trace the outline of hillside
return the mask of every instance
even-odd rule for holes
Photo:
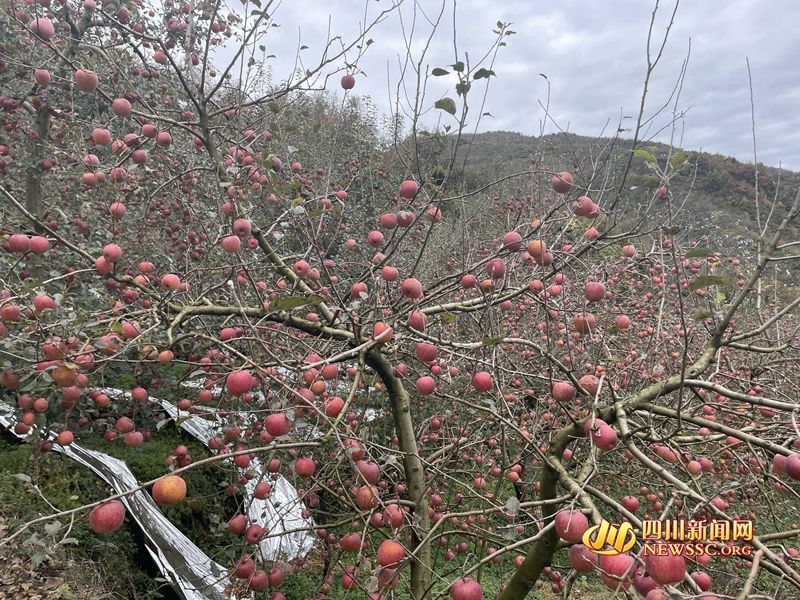
[[[671,156],[674,171],[669,184],[676,213],[675,222],[687,232],[707,234],[722,249],[744,251],[757,234],[757,213],[755,199],[755,170],[753,164],[740,162],[734,158],[702,152],[673,150],[661,143],[643,143],[634,157],[624,187],[623,202],[636,209],[647,205],[661,180],[660,173]],[[610,200],[619,186],[630,154],[630,140],[579,136],[572,134],[557,134],[535,137],[507,131],[497,131],[461,137],[456,154],[456,179],[463,179],[467,188],[479,187],[507,175],[537,168],[554,171],[568,170],[578,175],[577,184],[593,189],[592,197],[603,196]],[[779,205],[773,220],[781,216],[800,186],[800,173],[758,164],[758,182],[762,221],[766,218],[776,197]],[[444,138],[446,151],[439,153],[439,159],[451,156],[453,138]],[[800,229],[791,232],[796,236]]]

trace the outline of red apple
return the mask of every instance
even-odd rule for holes
[[[153,486],[152,491],[153,498],[159,505],[166,506],[171,506],[179,503],[186,497],[187,487],[185,482],[180,476],[174,475],[168,475],[157,480]]]
[[[435,391],[436,387],[435,381],[432,377],[428,376],[424,376],[419,378],[416,382],[415,386],[418,392],[422,395],[427,395],[431,394]]]
[[[53,23],[50,19],[42,18],[35,18],[30,25],[30,31],[41,38],[46,41],[51,39],[55,32]]]
[[[454,582],[451,588],[451,600],[483,600],[483,591],[481,585],[474,579],[467,577],[462,577]]]
[[[578,573],[587,573],[591,572],[596,568],[598,560],[598,555],[589,548],[580,543],[574,543],[569,549],[569,556],[570,564]]]
[[[486,372],[479,372],[472,376],[472,384],[475,390],[480,393],[484,393],[492,389],[493,385],[493,381],[490,373]]]
[[[589,529],[589,525],[587,517],[579,511],[575,510],[561,510],[555,516],[555,527],[559,537],[566,541],[576,543],[580,542],[585,532]]]
[[[122,117],[129,117],[132,112],[132,108],[131,104],[127,99],[123,98],[118,98],[112,101],[112,110],[117,116]]]
[[[416,344],[416,353],[418,358],[425,363],[430,363],[435,360],[438,354],[438,349],[436,345],[425,342],[420,342]]]
[[[400,288],[402,293],[408,298],[417,300],[423,298],[423,288],[421,282],[414,278],[409,278],[402,281]]]
[[[623,498],[622,503],[623,507],[631,513],[635,513],[638,509],[640,505],[640,501],[635,497],[627,495]]]
[[[248,392],[250,392],[255,384],[255,379],[250,371],[244,370],[240,371],[235,371],[229,374],[226,380],[226,389],[231,395],[240,396]]]
[[[105,146],[110,146],[112,138],[110,131],[106,129],[100,128],[95,128],[92,132],[91,136],[93,141],[96,145]]]
[[[387,539],[382,542],[377,551],[376,557],[378,563],[382,566],[394,566],[401,562],[406,557],[405,549],[400,544],[393,540]]]
[[[298,458],[295,462],[294,468],[295,474],[304,479],[312,476],[316,469],[316,465],[315,461],[311,458]]]
[[[573,178],[571,174],[567,172],[559,172],[551,178],[551,186],[556,193],[565,194],[569,192],[572,186]]]
[[[517,251],[521,249],[522,245],[522,236],[516,231],[512,231],[504,235],[502,242],[503,248],[513,251]]]
[[[402,198],[409,199],[413,198],[417,194],[419,189],[419,185],[416,181],[410,180],[406,180],[401,183],[399,190],[399,194]]]
[[[628,554],[619,554],[617,555],[602,555],[599,560],[599,568],[603,572],[602,579],[604,584],[611,590],[626,589],[630,587],[633,578],[635,574],[635,561],[634,557]]]
[[[181,286],[181,280],[177,275],[173,274],[165,274],[161,279],[161,283],[162,287],[173,291],[178,290]]]
[[[554,399],[560,402],[570,402],[575,399],[577,393],[575,387],[569,382],[559,381],[552,384],[551,393]]]
[[[598,282],[588,282],[585,287],[585,291],[584,294],[586,299],[590,302],[597,302],[604,299],[606,291],[605,287],[602,283]]]
[[[786,474],[791,478],[796,480],[800,480],[800,453],[793,453],[786,458],[783,464],[783,468]]]
[[[221,244],[224,251],[232,254],[238,252],[241,248],[241,239],[235,235],[224,237]]]
[[[34,79],[36,83],[42,87],[46,87],[50,84],[51,78],[50,72],[45,69],[36,69],[34,73]]]
[[[712,581],[711,576],[707,573],[703,571],[698,571],[691,573],[691,577],[695,582],[700,589],[705,592],[710,590],[712,586]]]
[[[82,91],[87,92],[92,92],[98,87],[98,79],[97,75],[94,71],[79,69],[74,73],[74,80],[77,88]]]
[[[110,533],[116,531],[122,526],[125,516],[125,506],[118,500],[111,500],[95,507],[91,510],[88,516],[90,528],[97,533]]]
[[[242,514],[238,514],[231,518],[228,522],[228,529],[233,535],[238,536],[243,535],[247,527],[247,517]]]
[[[663,585],[681,582],[686,572],[685,559],[679,555],[668,554],[664,556],[650,555],[644,557],[644,561],[648,574],[657,584]]]

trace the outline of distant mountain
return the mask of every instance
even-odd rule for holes
[[[656,187],[661,184],[663,170],[669,159],[675,172],[669,184],[674,206],[682,206],[674,224],[693,232],[707,234],[718,246],[730,252],[751,245],[758,233],[755,194],[755,166],[732,158],[703,152],[684,151],[659,143],[642,143],[633,157],[623,189],[623,205],[631,209],[647,206]],[[455,157],[456,180],[463,180],[468,188],[474,189],[508,175],[538,168],[553,171],[566,170],[576,174],[578,185],[596,190],[606,203],[612,201],[621,183],[631,152],[631,141],[623,139],[597,138],[568,134],[553,134],[537,137],[506,131],[496,131],[461,137]],[[782,218],[800,186],[800,173],[758,164],[758,186],[761,223],[775,224]],[[422,143],[420,151],[430,161],[441,163],[452,158],[454,136],[434,136],[435,144]],[[788,234],[800,240],[800,223],[795,223]],[[770,213],[775,200],[779,204],[770,218]],[[590,182],[593,172],[597,176]]]

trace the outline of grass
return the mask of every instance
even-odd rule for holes
[[[159,579],[143,549],[139,529],[128,519],[122,529],[110,536],[100,536],[89,530],[85,514],[79,514],[71,525],[65,518],[56,534],[50,535],[43,529],[34,529],[22,535],[14,553],[25,562],[30,577],[44,569],[57,570],[59,574],[59,587],[46,597],[75,600],[131,598],[141,600],[173,597],[172,591]],[[85,469],[58,454],[34,452],[31,445],[0,438],[0,515],[6,532],[13,531],[24,522],[42,515],[102,499],[111,492],[99,478],[89,475]],[[170,520],[215,560],[226,565],[238,551],[226,531],[226,521],[236,510],[236,499],[226,494],[227,477],[218,467],[211,466],[187,471],[188,501],[164,510]],[[128,447],[121,443],[107,443],[98,435],[81,436],[78,443],[107,453],[125,461],[140,481],[152,479],[168,472],[163,459],[179,444],[186,444],[194,457],[204,457],[207,451],[198,443],[183,436],[170,426],[153,433],[151,440],[139,447]],[[296,575],[287,576],[281,589],[288,599],[315,597],[322,566],[318,551]],[[508,560],[503,568],[492,565],[483,570],[481,578],[486,598],[492,598],[509,575]],[[445,584],[456,577],[457,563],[444,563],[439,552],[436,569]],[[334,571],[334,584],[328,597],[332,599],[356,598],[339,585],[340,568]],[[580,585],[579,598],[602,598],[592,592],[593,582]],[[538,588],[530,599],[550,600],[556,597],[547,590]],[[70,526],[67,544],[57,544]],[[400,596],[407,582],[401,581],[397,589]],[[18,474],[28,474],[30,482],[25,481]],[[268,597],[267,593],[256,595],[260,600]],[[404,579],[408,577],[407,569],[402,572]]]
[[[171,597],[173,591],[155,578],[158,574],[142,544],[143,534],[130,518],[114,535],[100,536],[89,530],[85,512],[76,516],[69,532],[67,544],[56,544],[70,525],[68,519],[63,519],[59,531],[50,536],[44,529],[32,529],[21,536],[22,546],[34,566],[88,561],[94,565],[92,571],[102,579],[110,597],[145,599]],[[28,520],[62,510],[68,510],[106,497],[113,492],[87,469],[56,453],[35,452],[31,445],[0,438],[0,516],[12,531]],[[185,534],[219,562],[224,564],[229,560],[228,538],[221,534],[228,519],[236,510],[235,500],[217,483],[226,478],[215,465],[191,470],[184,475],[190,493],[187,501],[173,507],[163,509],[167,517]],[[208,455],[204,446],[168,427],[154,433],[150,441],[138,447],[129,447],[119,442],[107,443],[98,435],[85,435],[75,441],[86,447],[102,451],[125,461],[140,482],[154,479],[169,472],[163,460],[180,444],[187,445],[190,454],[200,458]]]
[[[129,521],[112,536],[101,537],[90,530],[85,515],[77,515],[73,521],[62,520],[60,529],[52,535],[44,528],[33,528],[23,534],[14,550],[29,560],[29,565],[34,573],[47,568],[64,568],[64,581],[59,593],[64,598],[82,598],[87,587],[86,578],[91,574],[96,589],[93,595],[99,598],[134,598],[144,600],[160,598],[162,583],[157,582],[141,565],[140,531]],[[24,522],[40,516],[54,513],[53,509],[66,510],[107,497],[109,491],[97,477],[87,476],[85,469],[55,453],[43,454],[33,452],[31,445],[14,443],[0,438],[0,516],[9,530],[14,531]],[[30,483],[19,478],[17,474],[28,474]],[[67,542],[57,543],[65,537]]]
[[[173,591],[160,580],[142,546],[142,534],[129,518],[122,529],[110,536],[99,536],[89,530],[85,514],[79,514],[71,524],[65,518],[57,529],[35,528],[21,536],[17,545],[0,555],[0,572],[18,572],[20,564],[9,562],[9,556],[26,561],[30,581],[41,587],[52,584],[42,573],[56,573],[59,585],[50,597],[76,600],[132,598],[136,600],[151,600],[174,597]],[[111,493],[103,483],[84,468],[58,454],[34,452],[32,446],[0,437],[0,537],[32,518],[102,499]],[[241,550],[227,532],[226,522],[237,511],[237,497],[229,495],[230,473],[217,466],[207,465],[185,473],[189,493],[186,502],[163,510],[169,519],[215,561],[226,566],[236,560]],[[83,435],[77,441],[86,447],[100,450],[125,461],[140,481],[154,479],[168,472],[163,459],[179,444],[184,444],[195,458],[207,457],[207,449],[170,425],[153,433],[150,441],[138,447],[129,447],[119,442],[107,443],[97,434]],[[281,590],[287,598],[301,600],[315,597],[323,569],[322,548],[318,547],[296,574],[286,576]],[[513,557],[509,554],[500,565],[487,565],[480,574],[486,600],[492,599],[511,574]],[[439,582],[434,589],[434,596],[454,580],[464,559],[462,554],[451,562],[444,562],[443,551],[436,549],[434,566]],[[583,576],[573,586],[573,597],[588,600],[607,598],[608,594],[597,576]],[[710,570],[719,593],[740,584],[743,573],[729,565],[714,564]],[[342,564],[332,570],[333,584],[327,598],[334,600],[353,599],[361,596],[340,587]],[[529,597],[538,600],[556,600],[548,581],[542,579]],[[396,598],[406,597],[408,569],[403,569]],[[759,577],[759,589],[775,588],[772,577]],[[567,566],[567,557],[563,551],[555,556],[555,565]],[[514,492],[504,482],[497,495],[504,498]],[[459,541],[470,541],[469,537],[455,536],[448,541],[451,547]],[[340,537],[351,530],[348,526],[332,532]],[[257,600],[268,599],[268,594],[257,594]],[[775,598],[788,598],[780,589]],[[469,509],[470,499],[467,495],[464,506]],[[373,545],[382,538],[373,536]],[[67,543],[55,543],[66,537]],[[351,554],[346,562],[354,562]]]

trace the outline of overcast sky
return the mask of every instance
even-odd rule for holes
[[[584,135],[599,135],[610,118],[610,132],[614,131],[621,116],[636,116],[645,72],[645,49],[653,2],[645,0],[559,0],[458,0],[456,12],[457,47],[462,60],[466,51],[473,62],[491,46],[497,21],[510,22],[516,34],[507,38],[508,45],[500,50],[483,110],[493,115],[478,122],[478,131],[510,130],[532,135],[539,132],[549,80],[551,115],[560,128]],[[684,148],[732,155],[743,161],[752,161],[751,120],[746,57],[750,59],[753,80],[758,158],[761,163],[800,170],[800,4],[795,0],[682,0],[663,57],[654,74],[649,91],[648,115],[668,101],[691,41],[691,54],[678,108],[686,113],[678,133]],[[310,65],[318,55],[329,29],[349,40],[367,15],[372,16],[390,5],[389,0],[284,0],[272,14],[281,27],[272,29],[266,40],[269,51],[280,57],[270,61],[278,78],[290,71],[298,38],[310,48],[301,52]],[[403,26],[407,34],[412,22],[413,0],[405,0],[400,14],[395,13],[368,33],[374,42],[358,62],[359,73],[354,93],[369,95],[382,111],[390,111],[388,80],[397,82],[398,56],[404,49]],[[453,62],[453,0],[446,0],[445,14],[425,60],[430,67],[449,67]],[[425,100],[426,109],[444,95],[454,96],[452,76],[432,78]],[[661,1],[654,36],[659,41],[675,3]],[[418,9],[414,49],[420,49],[431,28]],[[473,87],[469,125],[475,127],[484,84]],[[438,16],[442,0],[418,0],[429,19]],[[442,117],[442,124],[455,124],[453,117],[432,109],[426,117],[428,125]],[[654,121],[653,132],[669,122],[669,113]],[[327,86],[340,92],[337,75]],[[656,139],[669,141],[668,129]],[[548,121],[545,132],[557,131]],[[634,126],[630,118],[622,126]]]

